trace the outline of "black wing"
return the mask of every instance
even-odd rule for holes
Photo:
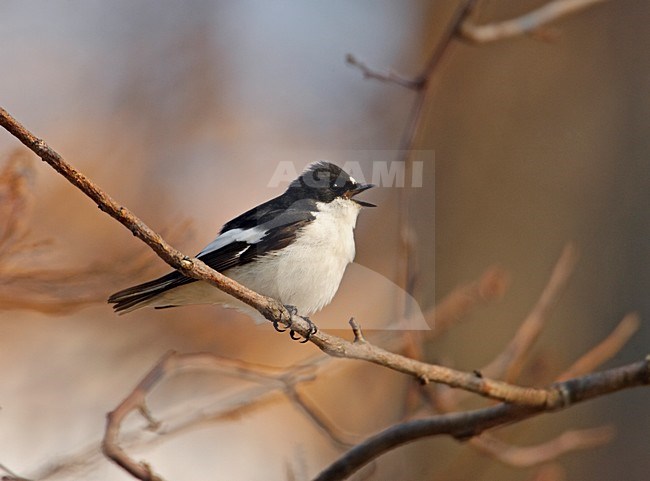
[[[237,228],[242,229],[248,229],[265,226],[271,224],[278,225],[282,223],[289,223],[294,219],[305,218],[311,216],[313,220],[312,212],[317,212],[316,201],[312,199],[299,199],[287,192],[262,204],[242,214],[228,222],[222,227],[220,234]]]
[[[233,229],[258,229],[265,234],[259,241],[252,243],[245,241],[233,241],[217,249],[201,253],[198,258],[217,271],[221,272],[234,267],[244,265],[273,252],[283,249],[293,241],[301,230],[315,218],[311,210],[300,208],[296,205],[289,208],[279,209],[267,205],[274,201],[269,202],[247,212],[226,224],[219,234],[222,235]],[[136,308],[164,292],[197,281],[178,272],[174,271],[159,278],[118,292],[109,297],[108,302],[114,304],[113,309],[117,312],[128,311]]]

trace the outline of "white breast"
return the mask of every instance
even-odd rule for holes
[[[294,243],[289,246],[258,261],[241,267],[229,270],[227,275],[257,292],[280,300],[283,304],[295,306],[301,315],[308,315],[321,309],[330,302],[337,291],[347,265],[353,261],[355,254],[355,247],[353,233],[360,206],[351,200],[338,199],[327,204],[319,204],[319,212],[314,214],[316,218],[305,227]]]

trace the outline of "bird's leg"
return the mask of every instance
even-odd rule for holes
[[[272,321],[272,322],[274,329],[278,332],[284,332],[288,329],[285,328],[285,329],[280,328],[280,326],[279,321],[275,320]]]
[[[316,334],[318,331],[318,327],[312,322],[310,318],[305,318],[305,319],[309,324],[309,330],[306,337],[304,341],[301,342],[305,343],[310,340],[312,336]]]
[[[307,334],[304,339],[299,342],[304,344],[310,340],[312,336],[318,332],[318,328],[309,317],[305,317],[301,316],[303,320],[304,320],[308,323],[309,327]],[[290,337],[295,340],[299,340],[300,336],[296,334],[294,330],[290,330]]]
[[[296,306],[290,305],[284,305],[285,308],[289,313],[291,317],[298,315],[298,310]]]
[[[289,312],[290,316],[290,320],[297,312],[297,308],[294,306],[288,305],[284,305],[285,309]],[[279,321],[277,320],[273,320],[272,322],[274,329],[278,332],[284,332],[288,329],[284,329],[280,328]]]
[[[316,334],[318,330],[317,326],[307,317],[299,316],[309,324],[309,329],[304,339],[299,342],[304,343],[310,340],[312,335]],[[294,316],[298,316],[298,312],[296,307],[291,305],[285,305],[285,307],[290,314],[292,320]],[[293,329],[289,328],[290,332],[290,337],[294,340],[300,340],[300,335],[296,333]],[[279,332],[283,332],[287,329],[279,329],[277,321],[274,321],[274,328]]]

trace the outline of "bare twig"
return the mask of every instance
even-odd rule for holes
[[[451,54],[453,41],[457,36],[458,30],[465,20],[471,13],[476,4],[476,0],[464,0],[457,9],[446,30],[431,54],[425,66],[414,81],[419,87],[417,91],[399,144],[397,162],[404,163],[405,179],[412,179],[413,171],[414,149],[435,89],[432,88],[434,75],[439,69],[443,61]],[[411,189],[405,188],[398,191],[400,208],[398,212],[399,234],[401,253],[400,257],[401,263],[401,282],[405,292],[409,296],[404,296],[402,309],[404,317],[408,318],[411,313],[411,306],[408,301],[414,293],[418,277],[417,262],[417,237],[411,222]]]
[[[354,343],[365,343],[366,341],[362,332],[361,327],[357,321],[353,318],[349,319],[349,323],[353,332],[354,338]]]
[[[483,274],[479,280],[457,287],[440,301],[432,310],[425,315],[428,324],[434,327],[429,336],[438,337],[443,335],[460,320],[479,305],[499,299],[505,294],[509,281],[509,277],[505,270],[499,267],[491,267]]]
[[[536,416],[548,410],[547,408],[536,408],[503,403],[498,405],[472,411],[434,416],[429,418],[410,421],[393,426],[357,445],[319,474],[314,480],[319,481],[329,481],[342,480],[370,461],[398,446],[426,437],[441,435],[448,435],[460,440],[473,437],[491,428]],[[566,403],[563,408],[629,387],[650,384],[650,357],[643,361],[556,384],[556,388],[565,394]]]
[[[238,419],[256,409],[281,399],[279,395],[284,388],[281,383],[267,383],[245,389],[232,396],[225,397],[219,400],[218,405],[205,408],[189,413],[185,410],[181,410],[165,418],[164,423],[159,423],[159,427],[155,431],[156,437],[145,436],[142,429],[128,431],[120,435],[120,447],[125,452],[135,449],[141,449],[155,446],[162,443],[169,438],[202,426],[221,421]],[[97,454],[101,452],[100,443],[94,443],[81,449],[54,462],[50,461],[39,469],[32,477],[36,480],[46,480],[67,471],[74,471],[78,474],[82,470],[88,471],[91,467],[101,462]]]
[[[412,80],[391,71],[384,73],[371,69],[350,54],[346,58],[347,63],[358,68],[363,73],[363,77],[396,84],[416,92],[398,148],[397,162],[404,164],[405,179],[413,179],[413,150],[425,116],[426,110],[433,92],[432,79],[442,62],[450,53],[452,44],[460,26],[473,10],[477,0],[464,0],[455,12],[445,31],[430,55],[421,72]],[[411,222],[411,193],[409,187],[398,191],[400,205],[398,211],[399,254],[397,258],[398,266],[398,283],[403,289],[399,298],[402,316],[406,319],[410,317],[412,309],[411,300],[415,292],[418,278],[417,261],[417,236]],[[420,360],[422,352],[422,337],[409,331],[404,331],[404,355]],[[409,390],[405,395],[405,413],[409,410],[409,399],[414,399],[413,392]]]
[[[460,34],[463,39],[474,43],[483,44],[529,34],[533,34],[546,25],[559,19],[607,0],[552,0],[537,9],[515,18],[499,22],[483,25],[477,25],[467,18],[460,27]]]
[[[450,53],[453,40],[457,37],[458,31],[464,21],[471,13],[477,2],[476,0],[463,0],[454,14],[441,38],[436,45],[420,73],[411,80],[394,72],[382,73],[370,68],[349,53],[346,58],[347,63],[359,69],[364,77],[377,80],[396,84],[416,92],[398,148],[399,153],[396,161],[404,164],[405,179],[412,179],[413,163],[413,150],[433,91],[432,84],[432,78],[444,60]],[[416,235],[410,221],[410,195],[409,188],[399,189],[399,230],[400,250],[399,283],[406,294],[413,295],[417,279],[416,244]],[[409,318],[411,307],[408,303],[409,296],[405,296],[402,300],[404,317]]]
[[[180,409],[176,412],[166,414],[164,422],[159,424],[149,413],[145,419],[150,425],[153,418],[156,437],[144,436],[142,429],[135,429],[124,432],[120,431],[119,439],[122,450],[126,452],[136,449],[140,450],[160,444],[170,437],[211,423],[239,418],[255,409],[279,400],[283,395],[307,416],[307,419],[327,435],[329,440],[338,447],[345,446],[354,437],[333,425],[317,408],[310,410],[311,404],[301,396],[304,406],[291,397],[301,383],[313,381],[319,372],[326,368],[332,373],[334,358],[323,355],[314,356],[289,370],[244,362],[225,358],[210,353],[172,354],[185,362],[185,368],[208,369],[221,374],[255,383],[255,385],[224,397],[220,397],[216,403],[194,410]],[[93,443],[54,462],[50,460],[46,465],[35,471],[31,478],[39,480],[45,480],[63,472],[73,470],[79,475],[80,470],[87,470],[99,462],[100,443]],[[155,386],[178,371],[179,368],[164,370],[156,384],[150,384],[145,396],[149,395]],[[143,412],[139,407],[134,407],[134,411]],[[337,366],[345,366],[342,362]]]
[[[258,294],[215,271],[196,258],[190,258],[174,248],[130,211],[119,204],[83,174],[70,165],[54,150],[24,127],[5,110],[0,107],[0,124],[65,178],[95,202],[99,208],[128,228],[134,235],[142,240],[168,264],[189,277],[204,280],[236,298],[259,310],[265,317],[274,319],[288,326],[291,322],[291,314],[277,301]],[[298,326],[292,326],[296,332],[307,334],[310,328],[306,322],[297,321]]]
[[[358,68],[362,73],[365,78],[370,78],[384,82],[393,83],[408,89],[417,90],[421,87],[422,80],[414,80],[408,79],[392,71],[389,71],[385,73],[379,72],[369,68],[366,64],[358,60],[351,54],[346,54],[346,63],[351,66]]]
[[[102,446],[104,454],[136,478],[145,481],[161,481],[162,479],[153,473],[149,465],[145,463],[138,463],[130,458],[119,445],[118,440],[120,426],[124,418],[134,410],[146,410],[145,397],[151,389],[169,370],[178,368],[176,353],[170,352],[164,356],[144,378],[127,398],[114,410],[107,415],[107,424]]]
[[[566,431],[552,440],[536,445],[523,447],[510,444],[502,441],[489,433],[484,433],[471,439],[470,443],[474,448],[507,465],[521,468],[534,466],[548,462],[572,451],[588,449],[608,443],[615,433],[612,427],[606,426],[602,427],[580,430]]]
[[[540,297],[533,308],[519,327],[509,344],[499,353],[495,359],[479,370],[482,376],[489,378],[516,378],[525,364],[531,352],[533,345],[541,333],[552,307],[557,303],[567,284],[574,269],[577,259],[577,253],[574,247],[570,243],[563,250]],[[445,405],[457,405],[467,397],[465,392],[445,390],[436,394],[444,398],[440,401]]]
[[[128,228],[149,246],[167,263],[189,277],[204,280],[256,309],[268,320],[283,324],[304,337],[310,336],[311,342],[328,355],[368,361],[415,377],[425,382],[440,382],[498,400],[533,406],[545,406],[562,404],[561,396],[557,391],[535,388],[525,388],[486,378],[479,378],[473,374],[413,360],[384,350],[369,343],[354,343],[320,331],[312,334],[312,325],[298,316],[292,316],[279,301],[256,293],[212,269],[200,260],[185,255],[171,246],[125,207],[121,206],[89,179],[70,165],[43,141],[35,136],[4,110],[0,107],[0,124],[89,197],[104,211]]]
[[[365,360],[415,376],[423,382],[441,382],[492,398],[526,406],[501,405],[467,413],[438,416],[410,426],[411,430],[389,432],[388,440],[375,437],[383,450],[369,450],[366,442],[351,451],[362,457],[350,459],[347,455],[339,461],[350,464],[344,469],[359,469],[358,460],[363,458],[362,464],[397,445],[425,436],[447,433],[458,438],[473,436],[491,427],[533,416],[543,411],[563,408],[589,398],[649,382],[647,361],[557,384],[547,389],[523,388],[494,380],[472,373],[465,373],[409,359],[383,350],[366,342],[359,326],[351,321],[355,339],[353,343],[319,332],[311,340],[324,352],[332,356]],[[119,221],[146,243],[165,261],[188,276],[205,280],[255,308],[269,320],[282,323],[304,336],[311,327],[299,319],[292,321],[286,310],[278,302],[255,293],[214,271],[198,260],[187,257],[174,249],[130,212],[119,205],[82,174],[64,162],[62,158],[41,140],[36,138],[0,108],[0,123],[60,173],[96,202],[100,208]],[[133,410],[139,410],[152,425],[157,424],[146,408],[145,396],[162,377],[182,367],[195,367],[201,358],[170,354],[161,360],[126,399],[109,415],[103,446],[104,452],[137,478],[152,480],[159,479],[146,464],[139,464],[129,458],[117,443],[121,421]],[[398,84],[417,91],[412,113],[402,140],[401,159],[407,166],[407,177],[412,167],[411,151],[420,127],[433,72],[446,55],[459,27],[469,25],[467,17],[476,1],[465,1],[445,37],[431,57],[423,73],[414,80],[405,79],[391,72],[384,74],[374,72],[351,56],[348,61],[362,70],[364,76]],[[502,366],[509,371],[507,379],[515,379],[520,371],[527,351],[539,334],[548,309],[554,302],[563,284],[554,275],[548,289],[525,323],[526,329],[519,332],[504,358]],[[400,229],[406,262],[405,288],[407,292],[412,293],[416,275],[413,265],[415,257],[415,239],[408,220],[409,200],[406,194],[402,199],[404,217]],[[345,442],[323,415],[298,396],[294,384],[285,380],[286,393],[318,425],[335,441]],[[538,448],[538,459],[546,453],[558,453],[580,444],[580,439],[561,437]],[[611,345],[609,350],[592,351],[588,360],[579,365],[583,370],[612,351]],[[497,450],[501,456],[510,449],[518,449],[516,459],[531,458],[522,455],[524,448],[502,446]],[[251,377],[258,375],[245,370]],[[623,335],[615,337],[619,342]]]
[[[538,338],[544,326],[550,311],[557,303],[567,284],[574,269],[577,259],[577,251],[570,243],[564,249],[554,268],[550,278],[538,301],[521,325],[513,338],[506,348],[489,364],[480,370],[486,377],[504,377],[509,380],[516,379],[523,367],[524,363],[531,351],[533,345]]]
[[[0,123],[98,204],[105,211],[132,230],[134,234],[149,244],[161,258],[184,273],[198,279],[203,279],[254,307],[269,319],[288,325],[298,333],[306,335],[312,327],[306,322],[294,317],[293,321],[286,317],[286,309],[278,302],[255,293],[214,271],[198,260],[189,258],[170,246],[129,211],[119,205],[82,174],[63,161],[61,157],[42,141],[29,132],[4,110],[0,108]],[[520,387],[440,366],[428,364],[391,353],[368,343],[354,343],[326,334],[321,331],[312,336],[311,341],[330,356],[364,360],[415,376],[423,382],[441,382],[453,387],[459,387],[495,399],[526,406],[533,411],[565,407],[568,399],[561,385],[545,389]],[[110,414],[103,446],[105,453],[134,475],[142,479],[156,479],[148,466],[131,461],[117,444],[117,437],[121,421],[131,410],[144,408],[144,396],[147,389],[158,381],[164,372],[174,368],[176,359],[169,357],[158,364],[126,400]],[[609,387],[618,389],[640,384],[629,377],[624,385],[614,383]],[[550,302],[546,300],[542,307]]]
[[[119,405],[116,409],[107,415],[107,425],[102,445],[104,454],[137,478],[143,480],[159,480],[148,465],[136,461],[129,457],[119,443],[120,428],[124,419],[133,411],[139,412],[149,424],[148,429],[156,430],[160,428],[160,424],[149,411],[146,404],[146,398],[158,383],[180,370],[209,368],[233,376],[255,382],[272,382],[276,390],[281,389],[308,414],[317,425],[324,429],[328,426],[311,406],[295,393],[295,384],[313,378],[309,372],[314,370],[315,366],[311,362],[287,372],[282,369],[250,364],[235,360],[225,358],[209,353],[181,354],[171,351],[162,357],[143,379]],[[258,394],[248,399],[247,403],[238,403],[219,413],[211,413],[208,417],[213,420],[216,416],[220,418],[231,416],[242,409],[262,400],[262,396]],[[176,428],[164,430],[165,435],[187,427],[188,423],[182,423]],[[330,433],[336,432],[332,427]],[[202,421],[206,419],[204,414]]]
[[[609,336],[581,357],[561,375],[557,379],[557,381],[562,381],[589,373],[617,354],[638,329],[640,325],[640,321],[636,313],[632,313],[625,316],[615,329],[611,332]]]
[[[304,396],[299,393],[295,388],[290,388],[287,392],[289,399],[300,408],[303,412],[322,432],[326,434],[329,439],[339,447],[348,448],[352,447],[358,440],[351,434],[343,431],[332,423],[318,407]]]
[[[569,431],[552,440],[536,446],[522,447],[506,443],[486,433],[471,439],[469,444],[505,464],[517,467],[525,467],[543,463],[556,458],[569,451],[589,448],[608,442],[613,434],[611,428],[596,428],[582,431]],[[561,381],[587,374],[617,353],[638,328],[639,320],[635,314],[628,314],[607,338],[584,355],[556,380]],[[529,322],[535,321],[532,326],[521,326],[529,335],[520,337],[520,345],[531,346],[542,326],[536,321],[543,321],[546,315],[540,316],[540,305],[548,307],[551,300],[556,299],[571,270],[566,251],[558,262],[549,282],[536,307],[528,318]],[[458,410],[457,401],[464,396],[441,395],[435,395],[429,390],[423,391],[424,398],[437,409],[446,413]]]
[[[612,427],[600,427],[583,430],[566,431],[559,436],[549,441],[533,446],[519,446],[502,441],[490,433],[485,432],[468,440],[470,446],[500,462],[515,467],[529,467],[549,462],[571,451],[586,449],[607,443],[612,437],[614,432]],[[421,386],[420,391],[421,396],[433,409],[445,414],[455,412],[460,410],[454,398],[450,396],[439,396],[432,391]]]
[[[75,266],[70,268],[44,268],[55,245],[52,240],[45,238],[35,238],[28,225],[32,201],[30,182],[34,176],[34,161],[24,149],[17,149],[9,154],[0,170],[0,310],[29,310],[49,314],[65,314],[97,302],[105,302],[106,284],[112,284],[142,273],[151,265],[152,251],[148,248],[145,255],[134,255],[126,259],[122,257],[121,262],[109,261],[96,262],[84,267]],[[174,229],[169,229],[170,238],[178,239],[187,235],[189,222],[177,222]]]

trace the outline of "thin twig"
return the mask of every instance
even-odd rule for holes
[[[489,433],[484,433],[473,438],[469,441],[472,446],[483,453],[509,466],[522,468],[534,466],[546,463],[572,451],[588,449],[608,443],[614,437],[614,429],[608,426],[589,429],[566,431],[550,441],[531,446],[518,446],[502,441]]]
[[[278,302],[255,293],[215,272],[196,259],[192,259],[175,250],[130,212],[117,204],[80,173],[66,164],[61,157],[42,141],[33,136],[5,112],[0,110],[0,123],[47,162],[95,201],[101,209],[107,212],[130,229],[137,236],[143,240],[162,258],[171,265],[190,277],[206,280],[219,288],[256,308],[268,319],[286,324],[291,321],[285,309]],[[325,352],[333,356],[363,359],[416,376],[425,381],[445,382],[451,386],[459,387],[496,399],[529,404],[536,408],[511,408],[536,413],[541,410],[565,407],[581,400],[579,396],[569,402],[564,384],[559,384],[551,389],[525,389],[473,375],[409,360],[359,341],[363,339],[359,328],[355,333],[355,343],[348,343],[340,339],[320,333],[312,338],[313,342]],[[427,100],[431,75],[448,50],[449,45],[475,2],[467,1],[461,11],[462,15],[452,25],[448,41],[441,42],[442,48],[434,53],[423,73],[414,81],[407,81],[395,74],[375,75],[366,67],[358,65],[366,76],[403,85],[418,90],[418,97],[413,107],[411,118],[405,132],[402,145],[413,147]],[[105,439],[113,435],[116,440],[120,421],[129,411],[119,410],[125,406],[138,409],[152,419],[146,408],[143,395],[170,369],[175,369],[167,365],[168,359],[163,359],[134,391],[132,399],[127,399],[110,414]],[[414,236],[407,219],[404,228],[400,230],[406,251],[407,264],[405,285],[408,292],[412,292],[415,276],[414,269],[407,267],[414,259]],[[158,479],[145,464],[128,467],[141,474],[141,479]],[[613,390],[640,384],[628,377],[624,382],[612,379],[609,388]],[[300,334],[309,332],[309,325],[294,321],[293,329]],[[407,149],[400,149],[407,152],[402,160],[409,166],[412,159]],[[577,392],[585,388],[582,383],[589,385],[588,376],[580,380]],[[408,196],[403,211],[408,216]],[[453,436],[462,437],[467,434],[454,431]],[[586,387],[595,392],[602,388]],[[110,423],[117,420],[117,430]],[[643,383],[647,384],[647,373]]]
[[[561,295],[564,291],[577,262],[577,250],[569,243],[563,250],[554,267],[547,283],[535,305],[519,327],[509,344],[488,364],[480,369],[481,375],[487,378],[516,378],[530,355],[532,348],[542,331],[552,307],[558,302]],[[444,398],[441,402],[452,405],[457,405],[467,397],[465,392],[448,390],[437,394]]]
[[[281,400],[283,394],[293,401],[287,394],[296,389],[301,383],[313,381],[318,373],[326,368],[331,375],[334,358],[323,355],[317,355],[302,362],[289,370],[244,362],[221,357],[211,353],[175,354],[192,362],[184,366],[196,369],[207,369],[229,376],[257,383],[256,385],[242,390],[233,395],[219,398],[215,404],[188,412],[186,408],[179,409],[176,413],[166,414],[164,421],[156,430],[156,437],[144,437],[141,428],[120,433],[120,444],[123,451],[140,450],[160,444],[170,437],[219,421],[239,418],[245,414],[270,402]],[[99,443],[93,443],[56,461],[50,461],[44,466],[34,472],[32,479],[44,480],[62,472],[74,469],[78,475],[81,468],[87,470],[98,463]],[[177,370],[167,370],[158,382],[174,374]],[[312,419],[307,411],[303,411],[316,426],[321,419]],[[342,432],[340,441],[353,437]],[[337,428],[333,428],[333,433],[341,433]],[[302,406],[296,403],[296,407],[302,410]],[[346,365],[338,362],[338,366]],[[151,390],[156,386],[151,384]]]
[[[613,428],[606,427],[582,430],[566,431],[557,437],[546,442],[531,446],[520,446],[501,440],[488,432],[484,432],[477,436],[471,438],[468,442],[469,446],[486,455],[506,465],[518,468],[530,467],[544,464],[572,451],[592,448],[609,442],[613,434]],[[442,413],[446,414],[459,411],[456,405],[452,408],[448,403],[449,397],[437,396],[429,390],[421,389],[421,393],[425,398],[426,402]]]
[[[107,416],[107,423],[104,438],[102,444],[102,450],[105,455],[136,478],[145,481],[159,481],[163,479],[153,473],[149,465],[141,462],[139,463],[130,458],[119,445],[119,432],[123,419],[133,411],[146,409],[145,400],[147,394],[151,389],[165,374],[169,370],[174,368],[175,352],[169,352],[163,357],[128,396],[111,412]]]
[[[408,79],[394,72],[390,71],[383,73],[370,68],[351,54],[346,54],[346,63],[351,66],[358,68],[362,73],[364,78],[369,78],[389,83],[393,83],[405,88],[413,90],[418,90],[422,84],[421,80],[414,80]]]
[[[578,255],[574,246],[569,244],[564,249],[552,272],[548,282],[539,299],[519,328],[508,346],[490,363],[480,370],[485,376],[499,378],[503,376],[508,380],[516,379],[521,371],[533,345],[540,335],[551,310],[557,303],[561,295],[564,291],[576,264]]]
[[[278,301],[257,294],[227,278],[195,259],[191,259],[170,246],[129,211],[119,205],[87,178],[64,161],[60,155],[28,131],[4,110],[0,108],[0,123],[71,182],[90,197],[106,212],[131,229],[133,233],[152,247],[158,255],[171,265],[194,278],[207,280],[214,285],[259,310],[267,319],[285,323],[289,321],[286,310]],[[567,401],[563,391],[557,387],[546,389],[521,387],[459,371],[410,359],[384,350],[368,343],[352,343],[320,331],[310,338],[313,343],[330,356],[364,360],[415,376],[423,382],[440,382],[498,400],[528,406],[532,409],[553,409],[563,407]],[[116,443],[121,420],[131,411],[144,405],[145,388],[158,380],[164,371],[169,368],[166,360],[158,365],[142,382],[138,389],[110,414],[103,446],[106,454],[113,459],[122,459],[126,456]],[[125,462],[124,468],[143,479],[156,479],[147,465]],[[308,323],[294,316],[292,327],[298,333],[305,335],[312,329]]]
[[[433,416],[429,418],[410,421],[393,426],[359,444],[333,463],[316,477],[314,481],[335,481],[344,479],[366,464],[379,456],[400,446],[422,438],[440,435],[448,435],[460,440],[473,437],[491,428],[536,416],[548,410],[547,408],[533,408],[503,403],[497,405],[477,410]],[[566,403],[563,408],[626,388],[650,384],[650,357],[643,361],[556,384],[556,388],[565,394]]]
[[[452,44],[462,23],[471,13],[477,0],[464,0],[456,10],[444,33],[432,52],[419,75],[412,79],[408,79],[391,71],[384,73],[371,69],[350,54],[346,58],[347,63],[360,69],[364,77],[396,84],[416,92],[400,141],[396,161],[404,165],[404,178],[411,180],[413,176],[413,152],[433,90],[432,79],[442,62],[450,53]],[[398,300],[403,318],[408,319],[411,315],[413,299],[419,275],[417,267],[417,236],[411,222],[411,193],[408,187],[398,191],[399,198],[398,221],[399,246],[398,265],[398,283],[402,288],[401,295]],[[412,332],[404,331],[404,355],[420,360],[422,352],[422,337]],[[405,395],[405,411],[408,411],[409,399],[413,399],[413,393],[409,390]]]
[[[562,381],[589,373],[617,354],[638,329],[640,325],[640,319],[636,313],[631,313],[626,315],[609,336],[573,363],[565,372],[558,376],[557,381]]]
[[[340,448],[351,448],[358,440],[355,436],[343,431],[334,425],[316,405],[311,402],[304,396],[299,393],[294,387],[288,389],[286,394],[295,405],[334,443]]]
[[[397,162],[404,163],[405,179],[413,179],[413,165],[414,149],[435,90],[432,86],[435,73],[439,71],[443,61],[448,58],[452,51],[453,41],[457,36],[462,23],[470,16],[478,0],[464,0],[456,10],[443,35],[437,44],[421,72],[414,81],[419,86],[412,104],[410,112],[399,143]],[[402,302],[402,313],[404,317],[409,318],[412,307],[409,300],[414,294],[418,278],[417,261],[417,237],[411,221],[411,188],[398,189],[399,200],[398,221],[399,231],[401,265],[400,282],[405,292]]]
[[[486,378],[477,378],[474,374],[417,361],[389,352],[369,343],[353,343],[321,331],[314,334],[310,323],[298,316],[292,316],[279,301],[256,293],[221,274],[197,259],[188,257],[171,246],[126,208],[121,206],[89,179],[70,165],[43,141],[35,136],[4,110],[0,107],[0,124],[89,197],[103,210],[132,231],[135,235],[146,243],[167,263],[189,277],[204,280],[256,309],[269,320],[283,324],[304,337],[310,336],[311,342],[328,355],[368,361],[410,375],[427,382],[439,382],[463,389],[497,400],[535,406],[549,406],[563,403],[557,391],[537,388],[525,388]]]
[[[460,31],[462,38],[473,43],[482,44],[529,34],[533,34],[544,26],[561,18],[607,0],[553,0],[533,11],[512,19],[478,26],[468,19],[463,22]]]
[[[571,451],[586,449],[604,444],[610,441],[614,433],[612,428],[608,426],[583,430],[566,431],[552,440],[532,446],[519,446],[505,442],[497,438],[489,432],[484,432],[470,439],[469,445],[481,452],[504,464],[518,468],[529,467],[549,462]],[[436,411],[446,414],[456,412],[460,410],[454,399],[449,396],[440,396],[430,389],[420,386],[421,398]]]
[[[509,281],[509,277],[506,271],[499,267],[491,267],[482,275],[480,279],[457,287],[440,301],[431,311],[424,314],[428,324],[432,326],[432,330],[427,337],[439,337],[443,335],[477,306],[500,299],[506,291]]]
[[[243,379],[255,382],[274,382],[277,389],[285,390],[290,399],[299,404],[293,397],[295,384],[314,378],[308,371],[313,371],[315,366],[309,363],[297,367],[288,372],[282,369],[252,364],[225,358],[209,353],[201,353],[181,354],[171,351],[164,355],[131,392],[107,417],[107,424],[102,445],[104,454],[137,478],[143,480],[158,480],[157,475],[153,474],[149,466],[137,462],[128,456],[119,443],[120,428],[124,419],[133,411],[137,411],[149,422],[149,429],[157,429],[161,424],[153,418],[146,405],[146,398],[155,386],[163,380],[179,370],[208,368]],[[225,412],[218,413],[219,417],[228,416],[241,409],[242,404],[232,406]],[[183,423],[171,431],[167,429],[165,434],[187,427],[188,423]],[[259,401],[262,396],[255,396],[255,401]],[[250,407],[250,398],[244,406]],[[212,413],[208,418],[213,418],[218,414]],[[314,417],[315,422],[321,420]]]
[[[43,140],[35,136],[0,106],[0,124],[49,165],[96,203],[98,207],[130,230],[137,237],[146,243],[162,259],[171,266],[189,277],[206,281],[256,309],[267,318],[276,320],[287,326],[292,322],[290,314],[278,301],[258,294],[212,269],[198,259],[187,256],[171,246],[160,236],[129,210],[118,203],[83,174],[69,164]],[[311,328],[306,321],[301,321],[294,316],[292,328],[298,333],[307,335]]]
[[[416,92],[399,144],[397,162],[404,164],[404,179],[412,179],[414,147],[433,91],[431,87],[432,79],[444,59],[448,57],[453,43],[463,22],[467,19],[475,7],[477,0],[464,0],[457,9],[420,73],[416,77],[409,79],[391,71],[384,73],[370,68],[351,54],[346,55],[346,62],[360,70],[365,78],[396,84]],[[399,283],[406,294],[401,301],[403,306],[402,313],[405,318],[409,318],[411,307],[408,300],[413,294],[417,280],[416,243],[416,235],[410,220],[410,192],[408,188],[399,189],[398,229],[400,245]]]
[[[353,332],[354,338],[353,342],[356,343],[365,343],[366,341],[362,332],[360,324],[353,318],[349,319],[349,323]]]

